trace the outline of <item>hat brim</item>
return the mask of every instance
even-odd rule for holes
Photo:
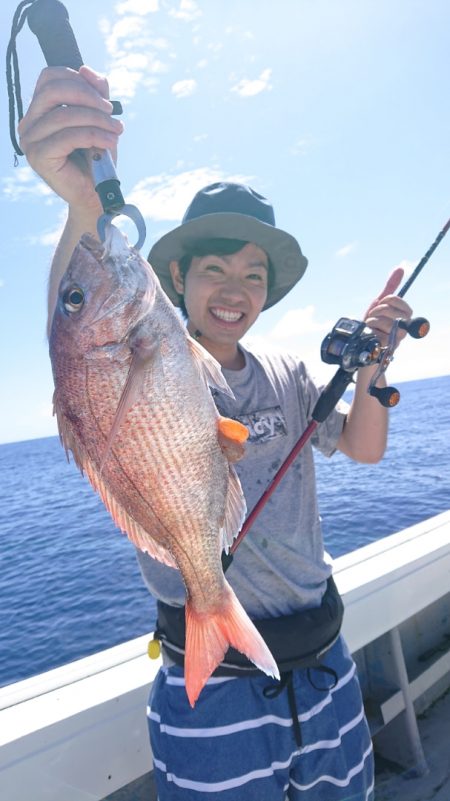
[[[175,306],[179,306],[179,297],[173,285],[169,266],[171,261],[177,261],[200,239],[215,238],[236,239],[251,242],[264,249],[271,261],[274,269],[274,281],[269,290],[264,309],[271,307],[280,300],[291,290],[304,274],[308,262],[295,238],[282,230],[263,222],[251,216],[238,213],[224,212],[207,214],[184,223],[159,239],[149,253],[148,260],[159,278],[163,288]]]

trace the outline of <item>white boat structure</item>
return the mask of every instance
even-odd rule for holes
[[[378,761],[376,801],[446,801],[450,800],[450,564],[450,510],[341,557],[334,564],[334,574],[345,604],[344,634],[357,663]],[[146,710],[149,689],[160,664],[147,657],[149,634],[54,670],[0,689],[0,801],[132,801],[156,799],[151,773],[152,759],[147,735]]]

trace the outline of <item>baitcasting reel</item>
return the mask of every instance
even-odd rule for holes
[[[369,394],[377,398],[384,407],[393,407],[399,402],[400,394],[398,390],[393,387],[379,388],[375,386],[377,380],[385,371],[392,360],[396,342],[397,331],[400,327],[405,330],[414,338],[422,338],[428,333],[430,326],[428,321],[424,318],[415,318],[411,320],[404,320],[400,318],[394,321],[389,337],[388,344],[383,347],[375,334],[369,330],[364,322],[348,318],[341,317],[331,331],[324,339],[321,346],[321,357],[324,362],[337,365],[347,372],[352,373],[359,368],[375,364],[379,365],[368,387]]]

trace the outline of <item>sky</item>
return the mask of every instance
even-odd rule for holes
[[[310,263],[304,277],[284,300],[260,316],[250,335],[255,343],[298,351],[318,381],[329,381],[336,369],[320,361],[320,342],[342,315],[360,319],[395,265],[411,272],[450,216],[450,108],[448,100],[450,5],[446,0],[207,0],[96,0],[89,4],[66,2],[84,62],[109,77],[112,97],[123,101],[125,132],[121,138],[117,170],[126,201],[136,204],[146,219],[147,237],[143,250],[145,255],[155,240],[178,224],[195,191],[216,180],[236,180],[246,182],[274,203],[277,226],[295,235]],[[15,167],[8,126],[6,82],[0,88],[0,229],[3,246],[0,261],[0,443],[57,434],[52,412],[53,385],[45,331],[48,268],[65,218],[65,206],[21,158]],[[416,314],[429,318],[432,330],[425,340],[405,339],[387,373],[390,383],[450,374],[450,235],[441,244],[406,297]],[[18,39],[23,104],[27,107],[44,60],[37,40],[25,25]],[[16,3],[4,0],[0,22],[0,47],[5,54]]]

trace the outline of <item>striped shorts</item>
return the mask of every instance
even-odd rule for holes
[[[315,669],[293,671],[290,699],[287,687],[278,692],[279,683],[263,675],[248,678],[212,677],[202,691],[194,709],[189,706],[184,686],[183,669],[177,666],[161,669],[153,686],[148,712],[150,736],[159,801],[286,801],[373,801],[374,784],[372,748],[355,665],[341,637],[327,654],[324,663],[336,673],[337,681],[331,681],[329,675]],[[293,727],[292,692],[295,696],[296,715],[300,726]]]

